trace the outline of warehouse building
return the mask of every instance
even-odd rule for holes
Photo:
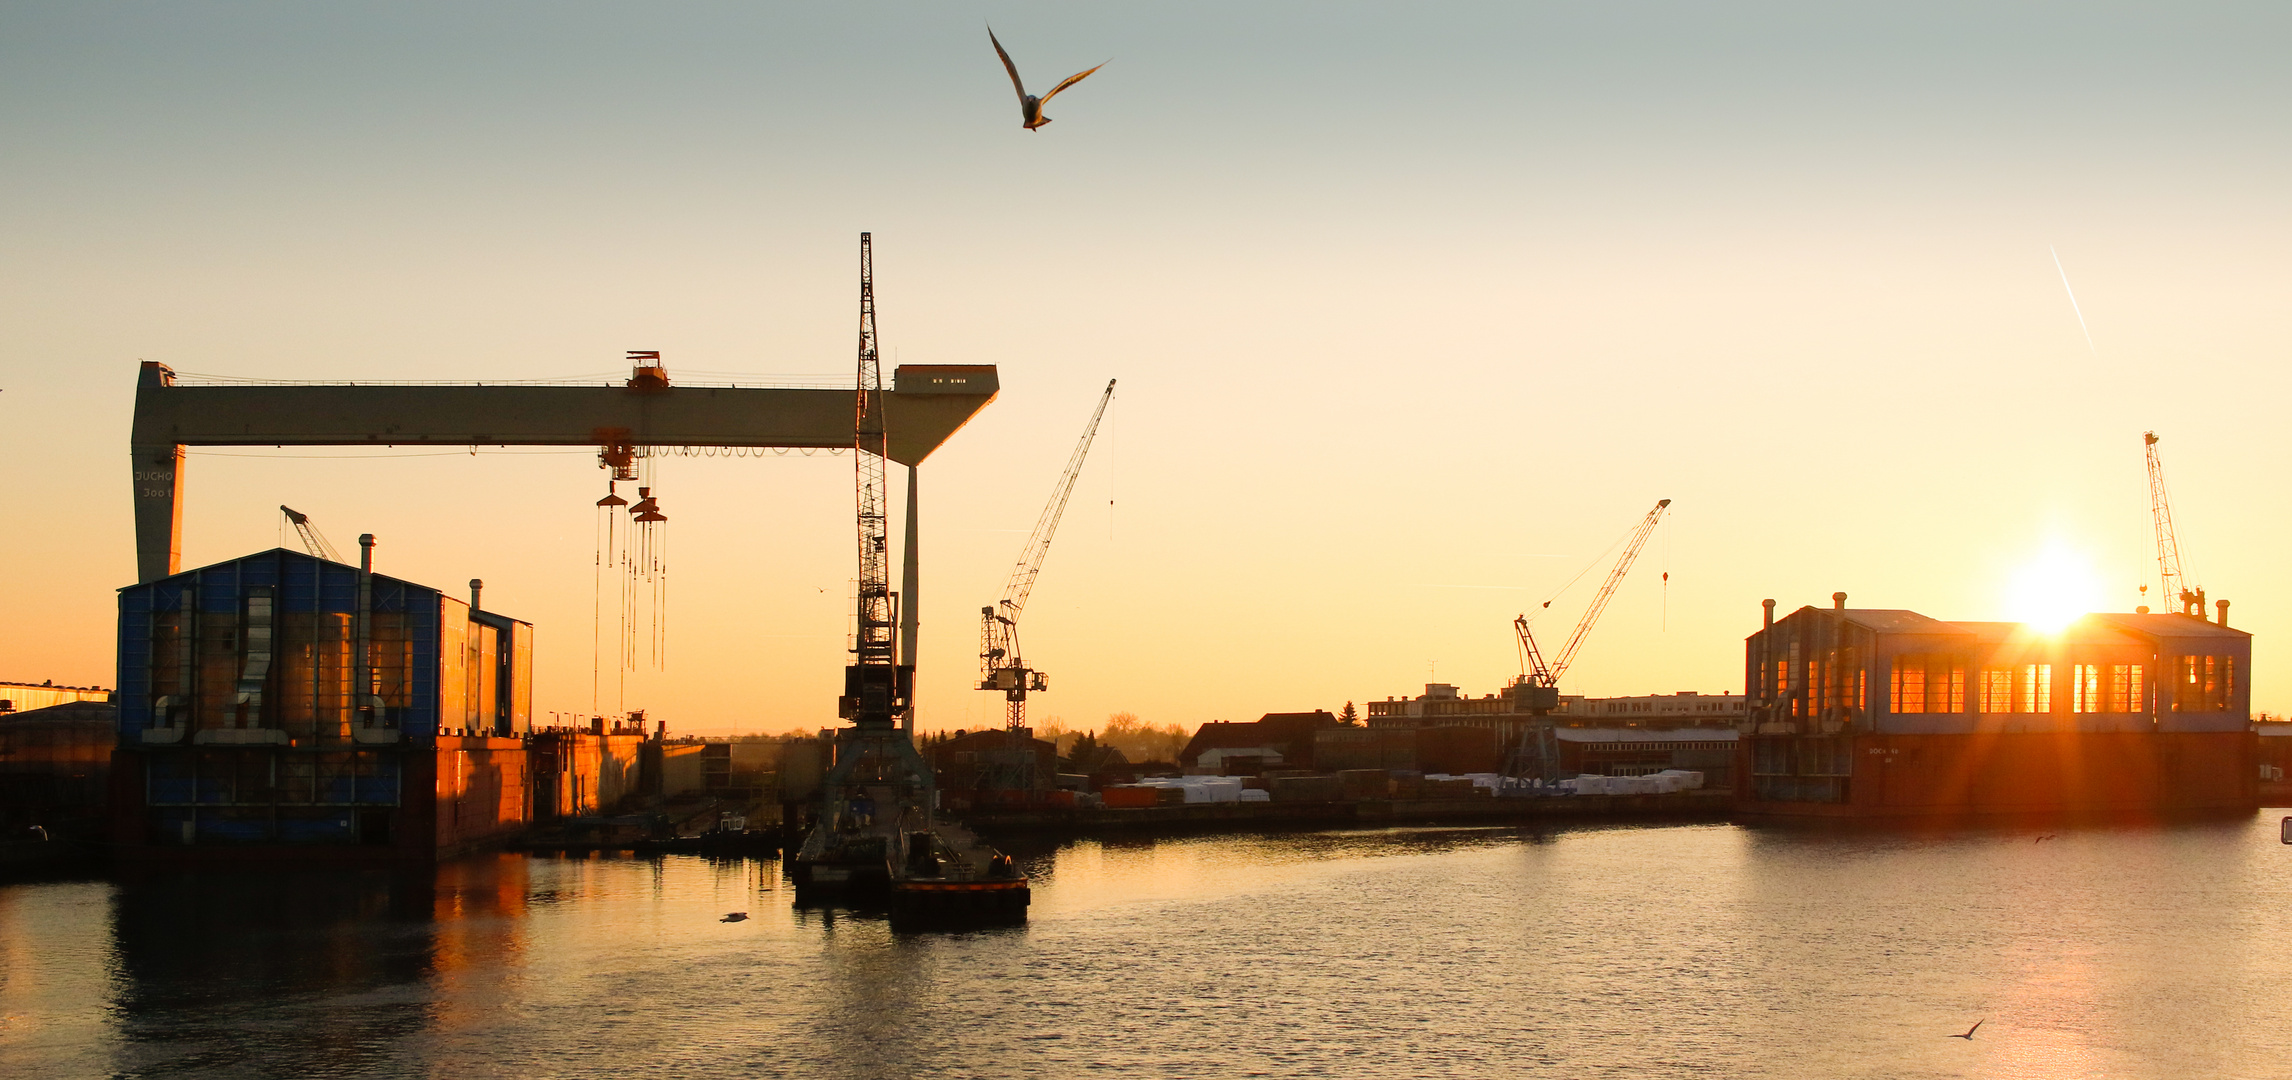
[[[112,839],[123,856],[434,858],[513,834],[529,820],[530,781],[522,732],[531,729],[532,627],[425,586],[285,549],[274,549],[119,590],[118,744],[114,759]]]
[[[1840,592],[1829,609],[1805,607],[1778,621],[1768,600],[1765,626],[1746,640],[1746,677],[1753,704],[1736,756],[1738,810],[1751,814],[1805,816],[2223,813],[2249,812],[2257,806],[2258,760],[2250,713],[2250,635],[2227,626],[2225,601],[2219,623],[2191,614],[2091,614],[2053,633],[2015,622],[1947,622],[1902,609],[1848,609]]]

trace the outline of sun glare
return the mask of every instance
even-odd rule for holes
[[[2049,634],[2058,632],[2080,616],[2098,608],[2102,589],[2088,557],[2055,540],[2015,571],[2007,591],[2008,617]]]

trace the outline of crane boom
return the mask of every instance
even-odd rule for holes
[[[1515,626],[1523,656],[1524,680],[1532,687],[1555,688],[1654,529],[1671,500],[1662,498],[1643,518],[1629,536],[1627,545],[1555,659],[1548,664],[1534,638],[1525,614],[1516,617]],[[1538,700],[1551,699],[1551,695],[1545,693]]]
[[[1047,690],[1047,674],[1025,667],[1019,644],[1016,625],[1030,596],[1085,459],[1117,384],[1110,379],[1087,425],[1019,557],[998,605],[982,608],[981,690],[1003,690],[1007,703],[1007,728],[1016,731],[1024,727],[1024,702],[1029,690]]]
[[[1602,613],[1671,501],[1667,498],[1658,501],[1636,528],[1626,548],[1605,580],[1552,666],[1551,673],[1555,684],[1569,666],[1591,629]]]
[[[2162,601],[2175,603],[2185,614],[2193,600],[2197,605],[2197,614],[2202,617],[2202,602],[2197,593],[2187,590],[2158,447],[2159,438],[2152,432],[2144,432],[2146,462],[2157,555],[2162,590],[2159,597]]]
[[[282,504],[279,508],[287,521],[294,526],[304,547],[309,554],[333,562],[340,563],[345,561],[310,521],[309,517]]]

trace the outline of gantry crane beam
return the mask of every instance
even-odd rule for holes
[[[642,385],[177,385],[174,373],[162,363],[142,364],[130,437],[139,582],[151,582],[181,569],[181,507],[187,446],[445,445],[450,446],[702,446],[790,448],[850,448],[854,441],[855,392],[850,389],[801,389]],[[994,398],[999,386],[994,366],[905,365],[894,370],[892,389],[881,394],[885,458],[912,466],[924,459]]]

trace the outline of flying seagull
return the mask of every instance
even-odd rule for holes
[[[748,914],[745,912],[733,912],[725,915],[719,922],[731,923],[748,920]]]
[[[1973,1039],[1974,1033],[1986,1019],[1986,1018],[1979,1020],[1963,1034],[1952,1034],[1946,1037],[1960,1038],[1970,1041]]]
[[[1020,100],[1024,128],[1031,131],[1052,121],[1042,114],[1042,109],[1052,97],[1098,70],[1102,64],[1068,77],[1040,98],[1028,94],[1013,62],[989,28],[990,40],[1008,73]]]

